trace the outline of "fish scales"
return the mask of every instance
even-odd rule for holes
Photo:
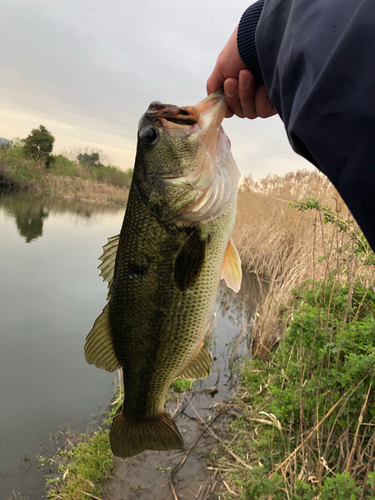
[[[112,299],[110,305],[112,330],[116,355],[124,371],[124,381],[125,395],[124,412],[131,418],[138,418],[141,414],[148,418],[163,410],[165,398],[169,385],[182,371],[197,349],[196,342],[206,325],[213,309],[221,273],[221,266],[228,241],[221,229],[222,225],[231,226],[234,222],[235,211],[231,205],[207,224],[211,237],[206,264],[194,286],[183,293],[174,284],[174,262],[184,243],[188,234],[186,228],[169,230],[148,211],[142,203],[134,186],[129,198],[129,210],[125,216],[122,234],[128,234],[128,238],[120,238],[119,252],[112,290]],[[128,304],[128,309],[134,312],[130,315],[123,312],[123,303]],[[142,337],[137,336],[138,330],[142,330]]]
[[[242,277],[239,256],[230,237],[235,221],[239,173],[230,152],[230,145],[220,125],[226,110],[225,98],[217,92],[194,107],[180,107],[153,102],[140,121],[135,168],[123,225],[119,236],[110,238],[101,257],[101,275],[109,284],[108,303],[96,321],[86,341],[85,350],[87,362],[110,371],[123,367],[124,400],[113,421],[110,438],[113,453],[122,457],[128,457],[146,450],[166,450],[183,448],[183,440],[171,418],[164,410],[166,395],[172,381],[179,377],[198,379],[208,376],[212,367],[211,355],[203,343],[213,309],[220,279],[224,278],[228,286],[238,291]]]

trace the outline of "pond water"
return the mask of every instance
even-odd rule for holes
[[[107,406],[113,394],[114,375],[85,363],[83,348],[86,336],[105,304],[106,286],[98,276],[98,258],[108,237],[119,234],[125,207],[102,207],[77,202],[18,194],[0,193],[0,200],[0,416],[0,500],[15,498],[43,498],[32,491],[36,480],[32,471],[20,465],[41,452],[50,435],[60,428],[89,422]],[[214,400],[221,401],[230,394],[231,380],[230,361],[246,352],[246,339],[241,333],[249,329],[254,312],[261,295],[258,280],[246,276],[240,294],[235,294],[222,284],[217,298],[217,323],[212,342],[212,348],[215,358],[213,374],[199,385],[203,388],[216,385],[218,390]],[[41,481],[37,480],[37,487],[40,491]]]

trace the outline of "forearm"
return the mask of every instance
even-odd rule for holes
[[[293,149],[315,165],[330,178],[353,213],[373,248],[375,248],[375,169],[374,165],[375,157],[375,76],[373,70],[375,51],[375,5],[372,0],[332,0],[328,3],[324,0],[265,0],[256,28],[248,21],[249,9],[255,10],[255,4],[247,10],[238,27],[238,49],[243,60],[255,75],[257,63],[261,69],[261,74],[269,96],[283,121]],[[255,32],[255,50],[252,40],[251,31]],[[248,57],[250,50],[253,55],[252,59]]]

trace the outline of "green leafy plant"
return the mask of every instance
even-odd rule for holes
[[[175,392],[181,393],[182,392],[192,389],[194,383],[193,381],[180,378],[172,382],[171,386]]]
[[[51,156],[55,139],[53,135],[42,125],[37,129],[33,129],[27,138],[23,140],[23,149],[25,157],[36,161],[40,161],[44,163],[48,168],[53,160]]]

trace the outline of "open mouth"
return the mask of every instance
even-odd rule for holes
[[[153,102],[149,109],[156,119],[161,123],[164,130],[173,137],[183,136],[187,137],[193,133],[198,133],[201,146],[192,165],[189,174],[185,175],[177,171],[170,172],[159,176],[169,180],[184,180],[190,183],[194,179],[200,176],[202,170],[207,162],[205,158],[207,153],[214,163],[217,154],[218,140],[222,122],[226,114],[227,106],[224,95],[221,90],[212,94],[194,106],[189,106],[181,107]]]

